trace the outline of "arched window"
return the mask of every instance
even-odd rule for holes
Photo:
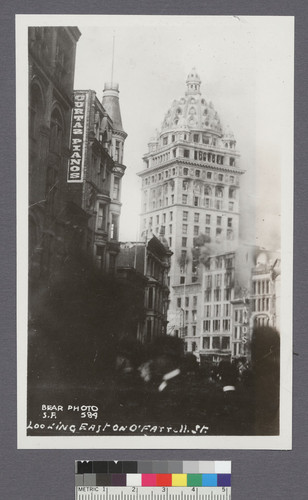
[[[30,137],[36,138],[41,123],[43,118],[43,99],[41,90],[37,84],[34,84],[31,89],[30,93],[29,106],[29,133]]]
[[[223,197],[223,188],[221,186],[217,186],[215,189],[215,196],[221,198]]]
[[[50,151],[57,154],[61,154],[62,147],[63,129],[63,120],[61,115],[58,109],[56,107],[52,113],[51,117],[50,132],[50,138],[49,147]]]

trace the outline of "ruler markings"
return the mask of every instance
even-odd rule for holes
[[[133,493],[125,489],[130,487],[106,487],[96,486],[90,487],[76,486],[75,490],[76,494],[75,499],[78,500],[231,500],[231,487],[206,486],[204,487],[195,488],[195,491],[187,491],[191,487],[134,487]],[[90,491],[81,491],[81,488],[94,488]]]

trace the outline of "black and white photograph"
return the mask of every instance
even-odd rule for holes
[[[285,16],[17,16],[16,20],[17,122],[17,205],[18,273],[17,306],[18,417],[18,448],[210,448],[291,449],[292,401],[293,123],[294,18]]]

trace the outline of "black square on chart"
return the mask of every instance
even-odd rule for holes
[[[108,471],[108,462],[104,461],[93,461],[93,465],[92,470],[93,473],[107,473]]]
[[[77,473],[79,474],[92,473],[92,461],[78,461],[77,466]]]
[[[119,462],[115,462],[113,461],[108,463],[109,470],[107,471],[110,473],[121,473],[122,471],[122,462],[118,461]]]

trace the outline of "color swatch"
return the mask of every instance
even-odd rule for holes
[[[179,487],[183,488],[206,487],[231,487],[231,462],[227,461],[206,461],[198,462],[160,461],[126,462],[114,461],[110,462],[98,461],[77,461],[75,468],[75,482],[76,486],[89,486],[134,487],[144,488],[155,487]]]

